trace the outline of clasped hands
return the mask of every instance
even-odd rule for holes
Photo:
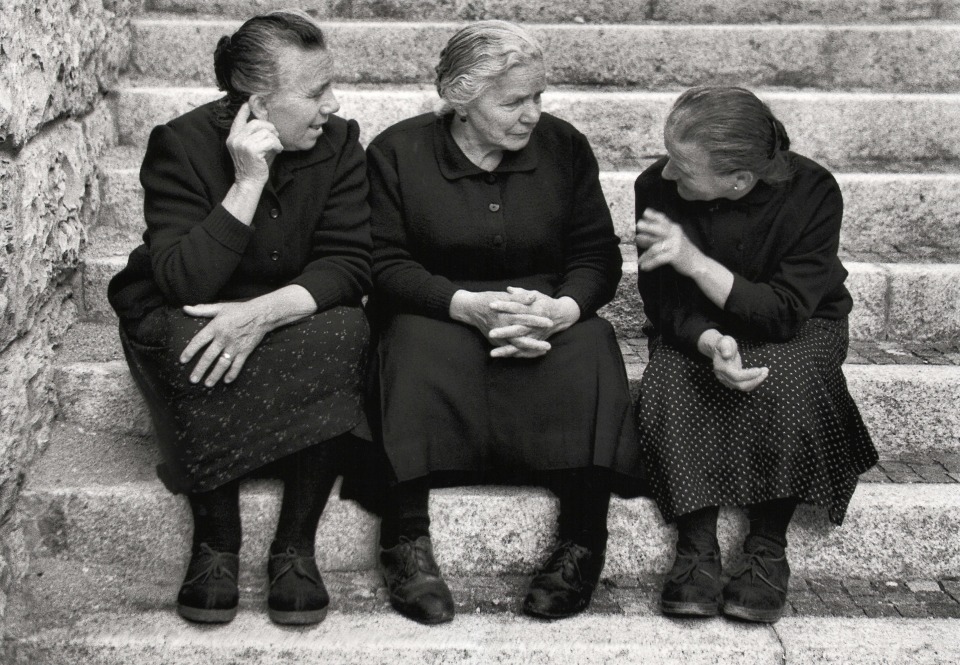
[[[462,290],[456,293],[451,304],[451,316],[455,319],[477,327],[494,346],[489,355],[496,358],[534,358],[544,355],[552,348],[547,338],[574,325],[580,316],[580,309],[576,302],[570,297],[553,298],[538,291],[508,286],[506,291],[471,292]]]

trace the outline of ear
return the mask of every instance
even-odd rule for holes
[[[745,170],[740,170],[732,173],[734,179],[734,183],[739,191],[747,191],[754,185],[757,179],[755,173]]]
[[[251,95],[248,101],[253,117],[265,121],[269,120],[268,116],[269,114],[264,97],[258,93]]]

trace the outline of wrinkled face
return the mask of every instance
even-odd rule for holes
[[[467,121],[464,129],[471,143],[480,150],[495,150],[516,151],[526,146],[541,115],[541,96],[546,87],[546,76],[542,61],[528,64],[516,65],[508,70],[492,83],[480,96],[465,107]]]
[[[278,66],[280,73],[280,81],[276,92],[264,97],[266,116],[261,118],[272,123],[278,131],[280,141],[285,151],[309,150],[314,147],[330,114],[336,113],[340,107],[332,89],[333,58],[326,50],[306,50],[290,47],[282,50],[278,56]]]
[[[676,181],[678,193],[684,200],[711,200],[721,198],[738,198],[742,193],[734,189],[738,181],[737,174],[719,174],[714,171],[710,163],[709,153],[695,142],[674,142],[668,133],[665,139],[668,160],[662,172],[663,179]]]

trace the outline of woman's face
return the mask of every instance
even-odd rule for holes
[[[333,59],[327,50],[305,50],[291,47],[281,50],[278,56],[280,79],[276,92],[261,97],[261,104],[251,104],[257,117],[273,124],[279,133],[279,139],[285,151],[309,150],[313,148],[322,133],[322,127],[332,113],[336,113],[340,107],[332,89]]]
[[[739,187],[740,178],[737,171],[731,174],[719,174],[714,171],[710,163],[709,153],[695,142],[674,142],[668,132],[665,142],[668,160],[662,172],[662,178],[669,180],[676,181],[678,193],[684,200],[711,200],[721,198],[739,198],[743,193]]]
[[[546,76],[542,61],[528,64],[522,64],[512,67],[491,83],[481,95],[465,107],[467,121],[464,128],[469,141],[479,150],[495,150],[516,151],[526,146],[540,117],[541,111],[541,96],[546,87]]]

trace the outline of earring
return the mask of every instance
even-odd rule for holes
[[[733,187],[734,190],[737,191],[740,189],[739,184],[734,184]]]

